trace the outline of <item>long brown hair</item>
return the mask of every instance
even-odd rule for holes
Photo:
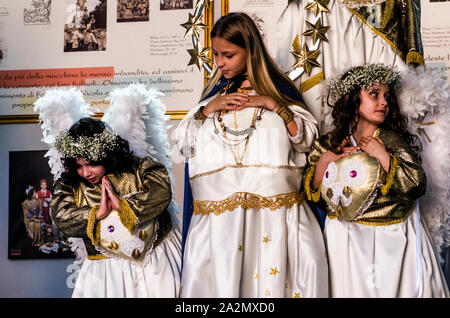
[[[278,90],[274,83],[283,83],[292,90],[297,90],[294,84],[277,66],[273,61],[265,46],[260,33],[255,23],[247,14],[239,12],[233,12],[219,18],[211,31],[211,38],[219,37],[229,42],[239,46],[246,50],[246,60],[248,78],[253,89],[261,96],[271,96],[279,105],[288,104],[295,104],[305,108],[307,107],[300,102],[291,98]],[[202,99],[210,92],[221,77],[221,72],[218,68],[207,84],[202,95]]]

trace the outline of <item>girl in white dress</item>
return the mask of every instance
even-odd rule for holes
[[[309,200],[318,202],[321,197],[326,202],[328,213],[324,231],[329,262],[331,297],[448,297],[448,289],[435,253],[428,237],[426,230],[421,223],[417,200],[425,194],[427,181],[418,153],[417,138],[408,132],[406,120],[400,111],[396,96],[400,81],[399,71],[382,64],[369,64],[352,68],[343,74],[331,80],[328,97],[333,108],[334,130],[314,141],[308,160],[310,165],[305,172],[305,191]]]
[[[101,121],[92,117],[84,117],[56,137],[55,146],[63,158],[64,169],[60,178],[56,181],[52,201],[52,216],[59,230],[71,238],[82,238],[87,253],[74,288],[73,297],[93,298],[142,297],[178,297],[180,285],[181,247],[180,235],[173,223],[168,209],[172,196],[169,175],[165,167],[149,157],[140,158],[130,152],[129,143],[110,129]]]
[[[189,178],[193,201],[193,213],[189,223],[189,212],[184,212],[183,232],[187,235],[185,243],[182,276],[182,297],[328,297],[328,270],[322,233],[316,218],[300,193],[302,174],[306,161],[306,154],[318,133],[316,121],[309,111],[292,82],[276,67],[264,46],[263,41],[252,19],[243,13],[231,13],[218,19],[211,32],[212,46],[217,70],[206,86],[199,104],[192,108],[177,128],[177,142],[182,153],[189,158]]]

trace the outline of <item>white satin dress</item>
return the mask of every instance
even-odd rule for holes
[[[116,257],[95,260],[85,259],[78,276],[72,296],[74,298],[178,298],[180,287],[180,273],[181,261],[180,257],[181,251],[181,236],[178,230],[174,229],[168,233],[166,237],[152,252],[147,255],[145,260],[141,262],[136,262],[132,260]]]
[[[401,223],[381,226],[367,225],[327,218],[324,231],[326,239],[329,258],[331,296],[337,298],[449,298],[449,292],[437,256],[426,232],[426,228],[421,223],[419,213],[414,212]]]
[[[194,201],[194,211],[189,228],[184,253],[181,287],[181,297],[328,297],[328,269],[323,236],[313,213],[299,193],[303,169],[306,163],[306,153],[317,134],[316,121],[310,113],[297,106],[290,106],[299,127],[299,135],[290,138],[282,118],[272,111],[264,111],[258,121],[245,150],[245,141],[232,148],[223,137],[218,119],[212,114],[202,123],[193,119],[195,112],[208,103],[209,98],[192,109],[177,127],[178,146],[189,159],[190,182]],[[235,115],[237,120],[237,132],[249,127],[255,112],[255,108],[247,108],[235,113],[231,111],[221,116],[226,127],[235,128]],[[243,160],[238,165],[235,158]]]

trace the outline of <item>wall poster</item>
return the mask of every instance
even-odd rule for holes
[[[8,259],[60,258],[71,258],[75,256],[71,250],[68,238],[58,230],[51,218],[51,207],[50,203],[53,191],[52,186],[53,178],[48,165],[48,160],[45,156],[46,150],[36,151],[10,151],[9,156],[9,233]]]
[[[172,1],[138,0],[0,0],[0,9],[5,14],[0,14],[0,123],[25,122],[36,122],[37,116],[33,109],[33,102],[50,88],[69,86],[77,86],[84,94],[86,99],[100,114],[110,105],[106,98],[112,89],[134,83],[141,83],[158,88],[164,95],[161,99],[167,108],[167,113],[174,118],[184,113],[197,102],[204,84],[204,75],[193,65],[188,66],[189,56],[186,51],[192,47],[191,37],[185,37],[185,30],[181,25],[193,9],[195,0]]]

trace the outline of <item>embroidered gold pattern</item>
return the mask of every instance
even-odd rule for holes
[[[395,219],[384,221],[364,221],[360,220],[352,221],[350,222],[354,223],[371,226],[383,226],[397,224],[402,222],[411,214],[412,210],[410,210],[405,216]],[[332,219],[336,219],[338,217],[335,215],[328,214],[328,217]],[[328,257],[328,255],[325,256]]]
[[[233,211],[239,206],[244,209],[255,208],[259,209],[268,208],[272,211],[276,210],[284,206],[284,207],[289,208],[296,204],[303,202],[304,198],[303,193],[291,192],[268,197],[263,197],[257,194],[242,192],[237,192],[226,199],[221,201],[213,201],[203,200],[205,201],[194,200],[193,205],[193,213],[196,215],[206,215],[210,214],[219,215],[227,211]]]
[[[324,73],[322,72],[319,73],[311,77],[307,80],[301,83],[299,89],[300,93],[304,93],[317,85],[322,81],[325,80]]]
[[[318,202],[320,198],[320,184],[316,191],[311,190],[311,183],[315,173],[316,165],[312,165],[308,170],[306,175],[305,178],[305,190],[306,196],[309,201]]]
[[[88,255],[88,259],[93,260],[99,260],[105,259],[109,258],[101,254],[96,254],[98,255]]]

